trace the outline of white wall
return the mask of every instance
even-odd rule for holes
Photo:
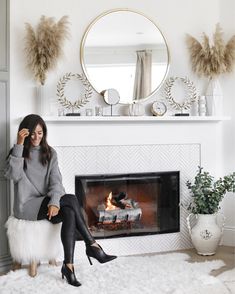
[[[41,15],[52,16],[58,20],[62,15],[68,15],[70,20],[71,35],[70,40],[66,42],[65,49],[65,57],[59,63],[57,69],[50,73],[46,82],[45,92],[48,99],[56,101],[56,85],[60,77],[67,72],[82,72],[79,58],[80,44],[83,34],[90,22],[97,16],[103,12],[111,9],[123,7],[138,10],[142,12],[154,20],[162,31],[168,41],[171,58],[171,63],[169,75],[183,76],[187,75],[194,80],[200,93],[205,81],[202,80],[198,81],[197,77],[191,73],[188,53],[185,44],[185,33],[190,33],[199,38],[203,30],[210,34],[214,30],[214,26],[219,17],[219,1],[212,0],[206,1],[201,0],[197,1],[189,0],[170,1],[150,0],[146,1],[138,0],[134,1],[128,0],[115,0],[111,1],[103,0],[96,2],[92,0],[83,1],[75,0],[60,1],[56,0],[20,0],[22,1],[12,0],[10,9],[11,55],[11,118],[14,120],[21,116],[36,111],[35,98],[35,84],[31,75],[26,69],[26,59],[23,52],[24,46],[25,27],[24,26],[25,22],[29,22],[33,26],[37,24]],[[94,95],[92,103],[96,105],[99,103],[104,105],[100,96]],[[148,100],[147,104],[154,100],[158,94],[156,94],[152,99]]]
[[[223,124],[223,151],[224,173],[230,173],[235,170],[235,101],[234,97],[235,89],[235,69],[232,74],[227,75],[223,77],[223,81],[225,113],[231,116],[231,120]],[[234,193],[229,193],[226,197],[223,202],[223,208],[226,219],[225,225],[226,229],[224,236],[224,243],[229,244],[235,246],[235,218],[234,214],[235,208],[235,197]],[[235,0],[227,0],[225,6],[223,1],[221,0],[221,5],[220,14],[221,24],[224,29],[225,35],[228,39],[235,34],[235,28],[234,24],[235,14]]]
[[[196,0],[180,0],[176,1],[168,0],[150,0],[146,1],[140,0],[101,0],[97,1],[91,0],[68,0],[64,1],[54,0],[10,0],[10,61],[10,104],[11,126],[11,141],[14,142],[16,129],[20,117],[36,111],[35,94],[35,84],[30,74],[26,69],[26,60],[24,54],[24,42],[25,30],[24,23],[28,22],[33,25],[37,24],[41,15],[52,16],[58,19],[64,15],[69,15],[71,35],[65,46],[65,56],[59,63],[57,69],[50,73],[46,82],[45,93],[49,101],[56,101],[56,85],[60,77],[67,72],[82,72],[79,58],[80,44],[83,34],[90,22],[101,13],[110,9],[119,8],[128,8],[141,11],[155,21],[167,39],[171,57],[169,76],[187,76],[195,82],[200,95],[206,84],[206,80],[197,78],[191,71],[188,52],[185,43],[185,34],[189,33],[197,38],[201,37],[202,32],[212,35],[216,23],[220,20],[225,31],[226,39],[234,33],[234,27],[233,23],[235,7],[234,0]],[[224,170],[228,172],[234,170],[235,126],[234,128],[235,114],[234,83],[235,73],[221,77],[222,88],[224,89],[225,114],[233,116],[231,122],[223,122],[224,128]],[[234,194],[226,199],[225,208],[228,226],[235,229],[235,222],[231,208],[234,203]],[[93,107],[98,104],[105,105],[99,95],[95,95],[87,107]],[[146,103],[147,109],[160,93],[149,99]],[[219,161],[223,158],[214,158]]]

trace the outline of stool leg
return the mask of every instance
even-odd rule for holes
[[[13,261],[12,269],[13,271],[17,270],[21,268],[21,263],[15,261],[14,263]]]
[[[55,259],[51,259],[50,261],[49,259],[49,265],[56,266],[57,266],[57,263]]]
[[[36,261],[32,261],[29,266],[29,274],[31,277],[35,277],[37,274],[37,262]]]

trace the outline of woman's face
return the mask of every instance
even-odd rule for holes
[[[38,124],[33,132],[32,132],[30,141],[32,145],[33,146],[35,147],[40,145],[41,141],[43,137],[43,130],[41,126],[41,125]]]

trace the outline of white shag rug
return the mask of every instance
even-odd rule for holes
[[[224,272],[221,279],[210,275],[212,270],[221,268],[224,264],[221,260],[210,261],[191,263],[187,261],[191,259],[187,254],[181,253],[159,254],[161,255],[145,256],[117,257],[117,259],[105,264],[100,264],[94,260],[92,267],[88,262],[80,264],[76,263],[75,267],[77,278],[83,285],[78,288],[68,285],[66,281],[61,279],[60,266],[54,267],[46,264],[42,265],[38,268],[38,275],[34,278],[29,277],[26,269],[21,269],[14,272],[12,271],[5,275],[0,277],[0,294],[27,294],[31,293],[38,294],[71,294],[75,293],[84,294],[90,294],[94,293],[103,294],[151,294],[155,293],[162,294],[204,294],[208,293],[219,294],[226,294],[231,293],[225,283],[226,279],[230,280],[234,280],[234,271],[227,277]]]

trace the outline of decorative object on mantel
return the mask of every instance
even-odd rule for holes
[[[129,108],[129,115],[132,116],[143,116],[144,114],[144,108],[143,104],[137,101],[135,101],[131,104],[130,104],[128,108]]]
[[[192,213],[187,218],[188,228],[191,236],[192,242],[199,255],[211,255],[215,254],[217,246],[218,246],[223,233],[224,219],[225,219],[223,215],[218,213],[220,207],[219,205],[227,192],[235,192],[235,171],[231,174],[218,179],[214,182],[214,178],[208,172],[202,171],[203,167],[200,167],[195,177],[193,185],[189,180],[186,185],[192,194],[191,202],[187,204],[182,204]],[[194,220],[194,226],[192,227],[193,220]],[[196,225],[195,223],[196,218]]]
[[[155,116],[162,116],[166,113],[167,109],[167,108],[164,102],[160,101],[156,101],[154,102],[153,103],[151,109],[152,114]]]
[[[56,67],[58,59],[63,55],[62,46],[63,43],[68,36],[68,16],[64,16],[56,23],[53,17],[47,17],[43,15],[40,19],[40,21],[35,30],[33,28],[29,23],[26,23],[25,51],[27,60],[27,66],[33,74],[34,78],[38,84],[36,91],[37,98],[39,107],[39,114],[44,115],[48,106],[44,93],[44,89],[43,87],[45,84],[47,73],[51,70]]]
[[[102,106],[96,106],[95,109],[95,115],[98,116],[102,116],[103,114],[103,110]]]
[[[190,52],[190,56],[192,64],[192,70],[199,76],[206,76],[209,80],[206,92],[207,106],[207,115],[223,115],[223,97],[221,88],[219,82],[218,77],[220,74],[232,72],[234,66],[235,60],[235,35],[232,36],[229,41],[225,45],[223,38],[223,33],[219,24],[217,24],[215,32],[213,36],[213,45],[210,46],[209,37],[203,32],[203,39],[202,43],[198,42],[195,38],[190,35],[187,35],[187,44]]]
[[[100,93],[102,95],[105,102],[109,105],[110,105],[111,109],[110,116],[113,116],[113,112],[112,108],[114,104],[115,105],[118,104],[120,100],[120,96],[117,90],[112,88],[104,90]]]
[[[199,115],[202,116],[206,116],[206,97],[204,95],[200,95],[198,101],[199,99],[198,103],[199,101]]]
[[[57,85],[57,92],[56,92],[58,99],[59,103],[64,107],[72,111],[71,113],[67,113],[66,115],[76,115],[80,116],[80,114],[73,111],[76,109],[78,109],[82,107],[88,103],[93,93],[92,88],[86,77],[82,74],[81,75],[76,73],[76,74],[69,72],[70,73],[66,73],[62,78],[61,77]],[[74,101],[71,101],[66,97],[65,92],[65,87],[69,80],[74,79],[74,78],[81,81],[82,85],[83,85],[85,90],[84,94],[80,94],[80,98]]]
[[[188,113],[184,113],[184,110],[189,110],[193,102],[196,102],[198,98],[197,96],[196,89],[192,81],[188,80],[190,79],[186,77],[171,77],[166,80],[164,87],[164,93],[166,98],[173,109],[180,110],[180,113],[176,113],[175,116],[187,116],[190,114]],[[179,101],[177,101],[173,96],[172,89],[174,88],[172,87],[176,85],[176,82],[181,82],[184,87],[184,94],[182,94],[187,96]]]
[[[86,111],[86,116],[93,116],[93,109],[91,108],[87,108]]]

